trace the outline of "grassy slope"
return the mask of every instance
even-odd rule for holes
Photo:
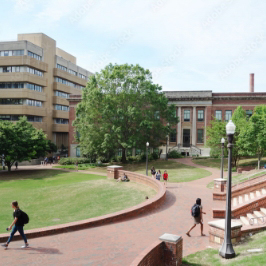
[[[118,211],[138,204],[144,201],[146,196],[151,197],[157,193],[152,189],[146,186],[132,182],[124,183],[118,183],[113,180],[107,180],[104,176],[65,172],[58,170],[39,170],[35,171],[20,171],[9,174],[5,173],[0,175],[0,192],[1,196],[0,207],[0,233],[4,233],[7,226],[11,224],[12,220],[12,210],[10,206],[10,201],[18,200],[20,207],[28,213],[30,217],[30,223],[24,228],[28,229],[37,228],[80,220],[98,216]]]
[[[266,232],[264,231],[253,236],[245,239],[245,240],[242,244],[235,247],[234,248],[236,254],[236,258],[228,260],[223,259],[218,255],[219,251],[216,249],[208,249],[192,254],[188,256],[183,259],[183,265],[202,265],[211,266],[226,265],[235,266],[239,265],[243,266],[266,265]],[[261,248],[263,252],[253,254],[246,251],[252,249],[259,249]]]
[[[156,170],[160,169],[162,173],[166,170],[167,170],[169,177],[169,182],[187,182],[202,178],[210,175],[212,174],[208,171],[203,169],[197,168],[172,161],[156,160],[158,161],[149,162],[148,171],[148,175],[151,176],[150,171],[150,170],[153,165],[156,169]],[[144,163],[138,163],[134,164],[118,164],[122,166],[123,166],[124,170],[135,172],[142,174],[146,174],[146,164]],[[97,167],[90,170],[94,172],[104,173],[106,173],[106,167]]]

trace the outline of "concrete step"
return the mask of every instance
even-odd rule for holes
[[[247,194],[244,195],[245,202],[249,201],[249,195]]]
[[[240,221],[241,221],[243,225],[249,225],[249,220],[244,216],[240,216]]]
[[[250,199],[254,199],[255,197],[254,193],[252,191],[250,194]]]
[[[258,197],[262,196],[261,195],[260,191],[256,191],[256,196]]]
[[[243,204],[243,200],[242,196],[239,196],[238,199],[239,204]]]
[[[257,211],[255,211],[253,212],[256,217],[260,217],[264,216],[261,212]],[[263,222],[265,220],[262,218],[258,218],[259,222]]]
[[[266,214],[266,208],[260,208],[260,210],[265,216]]]
[[[256,218],[256,216],[250,213],[249,214],[248,212],[247,217],[250,221],[251,218]],[[257,224],[258,223],[257,219],[253,219],[253,221],[251,221],[251,224]]]
[[[238,205],[237,198],[233,198],[233,205],[234,207]]]
[[[261,192],[264,196],[266,193],[266,189],[263,188],[261,191]]]

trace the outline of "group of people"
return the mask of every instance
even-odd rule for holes
[[[151,169],[151,173],[152,177],[159,181],[161,180],[161,176],[162,176],[164,181],[164,185],[166,185],[168,180],[168,175],[167,170],[165,170],[163,176],[162,175],[160,170],[156,171],[154,165]]]

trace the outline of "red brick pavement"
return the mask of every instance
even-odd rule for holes
[[[32,239],[29,242],[31,247],[28,249],[20,249],[23,241],[12,242],[8,250],[0,249],[0,257],[1,265],[13,264],[19,262],[20,265],[100,265],[129,265],[139,253],[159,238],[162,234],[167,233],[182,235],[184,239],[184,256],[197,251],[202,250],[209,246],[207,222],[211,220],[213,203],[212,198],[212,190],[206,188],[206,185],[215,178],[218,178],[220,174],[219,170],[196,165],[192,163],[190,158],[186,158],[176,160],[182,163],[206,169],[210,171],[212,175],[208,177],[187,183],[169,183],[165,203],[157,210],[141,216],[137,218],[122,222],[63,234]],[[190,212],[190,208],[194,203],[197,197],[202,198],[203,209],[208,213],[204,217],[205,230],[206,236],[200,237],[200,228],[198,225],[191,233],[192,237],[188,237],[184,234],[193,224]]]

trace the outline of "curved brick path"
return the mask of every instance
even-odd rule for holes
[[[212,198],[212,190],[206,188],[206,185],[214,179],[219,177],[220,171],[216,169],[195,165],[190,158],[183,158],[176,161],[186,164],[206,169],[213,174],[208,177],[187,183],[173,183],[168,185],[165,203],[157,210],[137,218],[122,222],[89,229],[51,236],[33,239],[29,241],[31,248],[25,250],[21,250],[22,241],[11,242],[9,250],[0,249],[1,265],[13,264],[18,261],[20,265],[109,265],[130,265],[137,255],[164,233],[170,233],[184,236],[184,256],[206,248],[209,244],[207,222],[211,220]],[[191,232],[192,238],[187,237],[185,233],[192,224],[190,209],[197,197],[202,198],[204,210],[207,214],[204,219],[206,237],[201,237],[199,225]]]

